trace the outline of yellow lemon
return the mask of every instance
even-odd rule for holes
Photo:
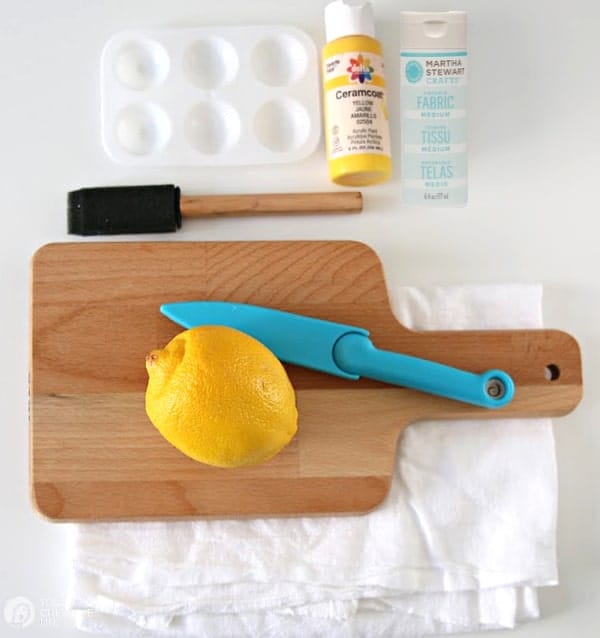
[[[145,404],[148,417],[163,436],[180,451],[197,461],[219,467],[235,467],[259,464],[276,455],[296,435],[298,414],[295,403],[295,393],[284,367],[271,351],[255,339],[237,330],[221,326],[203,326],[184,331],[171,340],[164,349],[154,350],[146,356],[146,366],[149,376]]]

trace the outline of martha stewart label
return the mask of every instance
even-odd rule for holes
[[[467,199],[466,110],[467,56],[465,51],[441,52],[416,52],[402,51],[401,56],[401,131],[402,147],[401,164],[403,201],[412,204],[455,205],[465,204]]]

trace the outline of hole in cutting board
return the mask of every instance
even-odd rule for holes
[[[560,371],[559,367],[555,364],[548,364],[545,369],[545,378],[550,381],[556,381],[560,376]]]

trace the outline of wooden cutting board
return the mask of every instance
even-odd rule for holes
[[[361,243],[341,241],[283,241],[279,242],[185,242],[69,243],[48,245],[37,251],[32,263],[30,419],[32,496],[37,509],[52,520],[100,520],[342,513],[368,511],[382,502],[390,485],[398,437],[407,423],[432,418],[485,418],[565,415],[579,403],[582,390],[580,355],[576,340],[562,332],[550,330],[415,333],[401,326],[391,312],[381,265],[373,250]],[[207,467],[182,455],[159,435],[144,413],[145,353],[166,344],[181,328],[159,314],[160,303],[196,299],[219,299],[263,305],[367,328],[378,347],[428,358],[478,373],[493,367],[506,370],[517,383],[514,401],[501,411],[486,410],[363,379],[355,383],[293,366],[287,368],[298,395],[299,431],[292,443],[270,462],[255,467],[231,470]]]

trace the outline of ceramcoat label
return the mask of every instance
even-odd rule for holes
[[[384,155],[390,155],[389,129],[383,61],[382,56],[371,52],[361,52],[357,52],[334,55],[324,60],[326,127],[326,139],[331,159],[349,155],[369,153]]]

